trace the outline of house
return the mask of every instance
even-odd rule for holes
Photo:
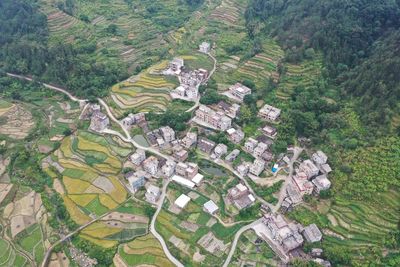
[[[189,148],[193,146],[197,141],[197,134],[193,132],[188,132],[184,138],[181,140],[182,144],[185,148]]]
[[[294,206],[301,203],[302,201],[302,196],[298,189],[297,188],[293,183],[289,183],[286,188],[286,192],[288,197],[291,201]]]
[[[136,192],[138,190],[142,187],[144,186],[145,182],[145,177],[141,175],[137,175],[134,173],[126,179],[128,179],[128,182],[132,190],[132,192]]]
[[[153,176],[155,176],[157,174],[158,170],[158,163],[159,163],[157,158],[153,156],[149,156],[143,163],[143,169],[147,172]]]
[[[275,139],[277,135],[277,131],[276,128],[272,127],[273,126],[266,125],[266,127],[265,125],[263,129],[262,127],[262,132],[268,137],[272,139]]]
[[[191,182],[192,180],[193,184],[194,182],[196,186],[200,186],[199,185],[203,179],[204,177],[202,174],[198,173],[192,178]]]
[[[280,115],[281,111],[281,110],[277,108],[267,104],[265,104],[260,110],[258,114],[258,116],[264,119],[275,122],[276,121],[277,121]]]
[[[302,236],[300,235],[299,231],[299,227],[293,223],[287,223],[283,216],[279,214],[268,213],[263,216],[263,222],[270,232],[272,238],[276,244],[280,246],[280,249],[286,253],[291,251],[299,247],[303,244],[304,240]]]
[[[176,167],[175,171],[177,175],[184,177],[191,180],[192,179],[198,174],[198,165],[194,163],[187,163],[179,162],[176,166]]]
[[[332,170],[329,164],[327,163],[323,164],[322,163],[319,167],[320,171],[324,174],[327,174],[331,172]]]
[[[236,144],[238,144],[243,140],[245,136],[244,132],[240,129],[237,129],[231,128],[227,130],[228,138],[231,141]]]
[[[175,182],[179,184],[187,187],[191,189],[193,189],[196,185],[195,183],[188,179],[178,175],[173,175],[171,179]]]
[[[101,133],[101,132],[105,130],[109,124],[109,118],[104,114],[99,111],[97,111],[93,113],[91,117],[90,130]]]
[[[146,121],[144,113],[138,113],[134,114],[130,113],[127,117],[121,120],[121,122],[123,125],[123,126],[127,128],[135,124],[138,124],[142,122]]]
[[[226,161],[233,162],[237,157],[240,153],[240,150],[238,149],[234,149],[233,151],[228,154],[225,158]]]
[[[222,112],[217,112],[208,107],[204,105],[200,105],[198,109],[196,110],[195,115],[195,122],[197,122],[218,130],[224,131],[230,128],[231,127],[232,119],[228,117]]]
[[[130,161],[134,164],[138,166],[139,165],[146,159],[145,151],[142,149],[137,149],[130,157]]]
[[[166,177],[170,177],[175,173],[175,169],[177,164],[174,161],[168,160],[162,168],[162,172]]]
[[[191,199],[190,197],[184,194],[180,195],[175,201],[174,204],[181,209],[184,209],[190,201]]]
[[[331,183],[330,181],[325,174],[318,176],[314,179],[312,181],[315,187],[314,186],[314,191],[317,195],[318,194],[322,191],[327,190],[331,187]]]
[[[187,164],[182,162],[178,162],[178,165],[177,163],[175,171],[177,175],[184,176],[185,178],[186,174],[186,170],[188,167],[188,165]]]
[[[206,42],[202,42],[199,46],[199,51],[202,53],[208,54],[210,51],[211,47],[210,43]]]
[[[262,154],[268,149],[268,145],[264,143],[260,142],[259,142],[256,147],[255,147],[253,152],[253,156],[257,158],[257,157],[261,157]]]
[[[236,118],[240,110],[240,105],[235,103],[234,104],[230,104],[224,101],[220,101],[217,105],[217,109],[225,113],[225,115],[233,119]]]
[[[173,142],[171,141],[175,140],[175,132],[171,127],[167,126],[163,127],[161,127],[160,130],[161,133],[165,142]]]
[[[169,64],[169,68],[174,72],[177,74],[178,74],[182,71],[181,70],[184,66],[184,60],[181,58],[174,58]]]
[[[230,200],[235,200],[240,198],[248,194],[249,192],[248,188],[244,185],[240,183],[234,187],[228,190],[228,198],[232,199]]]
[[[160,188],[156,186],[151,184],[146,190],[145,196],[147,201],[151,203],[156,203],[158,200],[161,194],[161,192]]]
[[[259,158],[256,158],[253,163],[250,167],[249,172],[254,175],[257,176],[259,176],[261,174],[265,167],[265,161]]]
[[[254,153],[253,152],[255,148],[258,144],[258,141],[252,138],[248,138],[244,145],[245,150],[250,153]]]
[[[316,225],[317,224],[313,224],[306,226],[303,231],[303,235],[308,242],[312,243],[321,241],[322,237],[322,233],[321,232]]]
[[[183,150],[177,151],[173,154],[173,155],[176,160],[180,162],[186,161],[189,155],[188,151],[181,149]]]
[[[325,153],[321,151],[318,151],[312,155],[312,159],[317,165],[321,165],[327,163],[327,160],[328,158]]]
[[[237,83],[228,88],[229,92],[227,95],[229,97],[237,101],[243,102],[245,96],[251,94],[251,89],[247,87],[240,83]]]
[[[299,191],[302,195],[307,194],[312,194],[314,187],[314,186],[308,179],[308,177],[306,173],[302,172],[301,172],[296,173],[292,178],[293,182],[296,186]]]
[[[227,151],[228,147],[224,144],[218,144],[215,148],[212,157],[217,158],[219,158],[227,153]]]
[[[311,160],[304,160],[299,166],[299,170],[300,172],[304,172],[307,176],[308,179],[310,179],[315,176],[318,175],[319,171],[319,170]]]
[[[204,204],[203,207],[204,211],[212,215],[213,215],[217,212],[219,208],[214,202],[215,201],[210,200]]]
[[[215,146],[215,142],[212,141],[202,137],[198,140],[197,147],[199,149],[203,152],[210,154],[212,150]]]
[[[267,162],[268,162],[272,161],[273,157],[273,154],[271,152],[267,151],[266,151],[261,155],[261,159],[262,159]]]
[[[245,162],[246,163],[243,163],[237,166],[236,169],[241,176],[244,176],[248,174],[249,170],[251,165],[249,163]]]

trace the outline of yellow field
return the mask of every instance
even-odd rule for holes
[[[121,184],[116,177],[112,176],[109,176],[108,178],[112,183],[115,188],[115,189],[110,195],[117,203],[121,203],[126,200],[127,194],[126,190]]]
[[[69,195],[70,199],[76,203],[78,205],[84,207],[90,203],[93,200],[98,196],[95,194],[80,194],[78,195]]]
[[[78,179],[71,178],[66,176],[63,176],[63,183],[69,195],[70,194],[79,194],[84,193],[89,186],[91,186],[92,185],[88,182]]]
[[[60,147],[60,149],[62,153],[64,156],[65,157],[69,158],[73,156],[73,153],[71,149],[71,136],[65,137]]]
[[[78,224],[82,225],[90,221],[91,219],[91,218],[82,212],[69,197],[65,196],[63,196],[64,203],[68,212],[73,220]]]
[[[80,238],[81,237],[95,244],[104,248],[110,248],[115,247],[118,243],[117,241],[109,240],[100,239],[94,238],[90,236],[84,234],[80,234]]]
[[[106,207],[110,209],[114,209],[114,208],[118,207],[118,203],[113,200],[109,195],[104,194],[100,194],[99,197],[100,203]]]
[[[83,230],[82,231],[83,234],[96,238],[104,238],[110,235],[116,234],[117,233],[121,231],[121,228],[112,228],[108,226],[103,223],[99,222],[96,222],[87,227]]]
[[[94,142],[91,142],[81,137],[78,137],[78,148],[79,150],[88,151],[96,151],[101,152],[107,155],[109,157],[104,162],[116,168],[121,168],[121,162],[115,156],[111,154],[110,150],[106,147],[100,145]]]

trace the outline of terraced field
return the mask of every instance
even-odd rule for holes
[[[163,237],[174,256],[180,259],[183,264],[189,264],[193,262],[202,266],[218,266],[222,265],[226,251],[235,234],[243,224],[240,223],[230,227],[225,227],[209,214],[203,211],[202,205],[209,200],[196,192],[197,197],[193,198],[185,208],[178,214],[174,214],[172,206],[175,200],[182,193],[190,195],[194,193],[177,185],[171,185],[167,193],[168,203],[164,204],[164,208],[157,217],[156,226],[157,230]],[[212,253],[204,249],[198,242],[207,234],[211,234],[217,239],[224,243],[226,250],[217,250]]]
[[[247,1],[224,0],[223,0],[219,6],[213,11],[211,13],[208,19],[212,21],[216,21],[220,23],[223,23],[232,27],[238,27],[238,23],[237,22],[241,19],[241,15],[243,15],[246,7]]]
[[[278,97],[284,99],[290,96],[290,95],[296,86],[302,87],[306,89],[310,86],[313,86],[319,78],[321,74],[322,64],[322,57],[318,56],[315,60],[306,60],[298,65],[286,63],[284,65],[285,72],[282,76],[276,93]]]
[[[83,131],[79,131],[77,136],[69,137],[64,139],[59,149],[54,153],[53,158],[57,158],[57,162],[63,170],[61,184],[62,189],[58,188],[57,192],[64,191],[63,197],[64,203],[73,220],[79,224],[84,224],[97,217],[123,206],[127,198],[127,194],[126,190],[119,180],[118,175],[122,167],[121,162],[130,153],[129,149],[121,147],[114,143],[110,140],[98,135]],[[143,235],[147,233],[148,223],[148,219],[143,212],[134,215],[126,210],[122,212],[117,211],[113,212],[100,221],[93,224],[86,228],[81,232],[80,236],[100,246],[107,248],[116,246],[121,241],[132,239],[133,237]],[[137,204],[139,211],[144,205]]]
[[[120,266],[122,261],[123,264],[124,262],[124,266],[145,266],[170,267],[174,266],[166,257],[158,240],[154,238],[151,234],[145,236],[136,238],[135,240],[128,243],[120,246],[117,253],[114,258],[114,262],[115,266]]]
[[[15,251],[11,245],[6,241],[2,239],[0,239],[0,266],[27,266],[27,261],[22,255]]]

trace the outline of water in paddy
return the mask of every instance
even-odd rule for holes
[[[204,167],[200,169],[208,174],[215,176],[226,176],[226,173],[222,170],[220,168],[214,167]]]

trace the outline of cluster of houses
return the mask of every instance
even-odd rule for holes
[[[265,213],[262,219],[262,228],[256,233],[261,236],[261,238],[268,242],[274,250],[281,258],[286,258],[286,256],[296,249],[302,246],[305,240],[310,243],[320,242],[322,238],[322,233],[315,224],[307,225],[309,226],[304,227],[300,224],[292,222],[287,222],[284,217],[280,214],[276,213]]]
[[[185,71],[184,63],[184,59],[180,58],[175,58],[168,64],[168,69],[163,72],[166,75],[172,75],[177,76],[180,84],[180,85],[169,93],[173,99],[180,99],[188,101],[195,101],[198,99],[199,95],[198,89],[201,84],[206,82],[208,78],[209,74],[207,70],[202,68],[196,70],[190,71]]]
[[[159,146],[160,148],[164,148],[168,146],[173,144],[173,143],[176,139],[175,135],[175,131],[170,127],[169,126],[165,126],[146,133],[147,138],[152,146]]]
[[[307,159],[300,163],[300,165],[295,169],[295,173],[292,177],[291,183],[287,186],[287,196],[282,204],[282,210],[285,212],[289,210],[294,206],[302,202],[302,199],[304,195],[316,194],[317,196],[322,191],[328,190],[331,186],[331,182],[328,178],[328,175],[332,170],[330,166],[327,162],[328,158],[325,153],[321,151],[317,151],[312,155],[311,159]]]

